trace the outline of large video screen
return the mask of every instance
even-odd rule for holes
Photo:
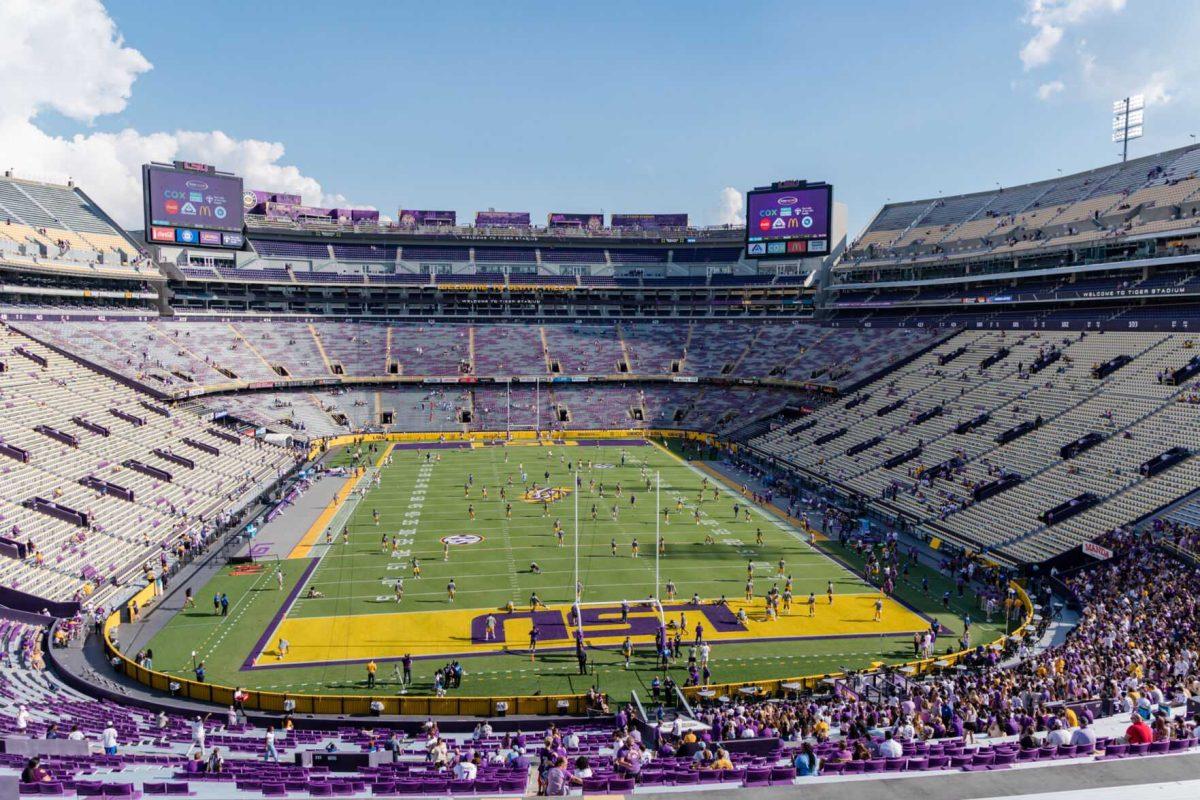
[[[823,256],[829,252],[831,235],[832,188],[829,184],[803,188],[756,190],[747,193],[746,236],[746,257],[755,258]]]
[[[154,227],[166,227],[215,232],[242,233],[244,219],[243,183],[240,177],[154,165],[148,165],[143,169],[144,189],[146,193],[147,231]]]

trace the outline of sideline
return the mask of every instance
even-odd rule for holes
[[[650,444],[683,465],[719,481],[728,491],[746,499],[746,494],[741,487],[722,471],[715,469],[700,461],[689,461],[652,439],[646,439]],[[829,541],[828,537],[816,526],[805,526],[804,521],[789,514],[775,503],[755,502],[755,510],[761,515],[773,515],[779,520],[785,521],[793,529],[789,532],[796,538],[802,533],[811,533],[817,541]],[[812,549],[827,555],[817,547]],[[809,544],[802,537],[802,543]]]
[[[355,487],[364,475],[348,475],[344,484],[339,490],[331,502],[314,521],[304,535],[287,555],[286,559],[300,559],[309,557],[312,549],[328,527],[334,517],[342,507]],[[375,462],[374,468],[378,470],[395,447],[395,443],[390,443]]]

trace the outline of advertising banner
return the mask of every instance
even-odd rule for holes
[[[552,228],[572,228],[592,230],[598,230],[604,227],[603,213],[571,213],[553,212],[548,215],[547,225]]]
[[[451,227],[456,226],[456,212],[451,210],[425,210],[401,209],[398,213],[398,224],[402,227],[438,226]]]
[[[618,214],[614,213],[611,218],[611,228],[618,229],[654,230],[684,228],[688,227],[688,217],[687,213],[679,214]]]
[[[531,223],[531,217],[529,212],[485,211],[476,212],[475,227],[529,227]]]

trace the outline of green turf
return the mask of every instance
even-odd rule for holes
[[[350,544],[313,549],[320,563],[310,580],[326,598],[296,601],[291,616],[361,615],[447,608],[445,585],[452,576],[457,581],[459,608],[498,608],[510,600],[524,606],[533,590],[546,602],[569,602],[574,595],[573,497],[552,503],[546,518],[541,505],[521,502],[520,464],[533,482],[570,487],[569,461],[584,459],[580,512],[580,576],[589,602],[644,598],[654,590],[654,491],[646,491],[640,468],[662,475],[662,503],[671,510],[671,525],[662,528],[669,548],[661,563],[661,580],[673,579],[681,597],[741,596],[747,559],[772,563],[785,558],[799,598],[811,591],[822,594],[829,579],[840,594],[865,590],[862,578],[830,559],[831,554],[859,567],[857,558],[834,543],[820,543],[818,551],[767,512],[755,508],[751,522],[732,522],[732,504],[746,502],[722,485],[719,500],[713,501],[711,477],[701,510],[711,525],[694,525],[692,516],[703,475],[657,447],[576,447],[447,449],[428,471],[427,486],[417,486],[424,457],[411,450],[395,450],[393,465],[382,468],[382,487],[370,491],[349,517]],[[210,682],[309,693],[366,693],[362,664],[245,671],[239,669],[309,561],[280,561],[287,579],[280,592],[270,569],[258,576],[232,576],[228,567],[197,594],[198,609],[181,612],[152,640],[156,669],[191,676],[192,649],[205,661]],[[544,694],[582,691],[594,682],[619,699],[647,685],[657,672],[647,652],[625,671],[616,651],[594,651],[594,676],[580,677],[572,653],[542,654],[534,665],[522,653],[468,658],[462,694],[480,695],[538,691]],[[821,673],[878,660],[899,661],[912,657],[909,636],[716,645],[711,666],[715,682]],[[972,597],[954,603],[949,614],[915,588],[926,574],[936,599],[948,585],[937,574],[917,567],[899,589],[897,597],[958,631],[963,612],[979,617]],[[407,565],[380,550],[380,536],[402,528],[416,528],[412,550],[422,560],[423,580],[406,579],[406,599],[397,607],[383,581],[408,572]],[[472,532],[486,537],[482,544],[453,548],[450,562],[442,562],[441,536]],[[444,661],[420,660],[414,665],[415,691],[429,690],[432,673]],[[226,591],[232,604],[227,619],[212,614],[212,594]],[[994,640],[1001,630],[979,622],[972,627],[974,643]],[[550,529],[556,517],[566,526],[568,547],[559,548]],[[514,508],[512,521],[506,520],[498,489],[504,485]],[[380,670],[383,691],[397,691],[386,663]],[[588,479],[605,483],[606,499],[589,493]],[[346,449],[330,455],[332,463],[347,463],[351,454]],[[425,489],[419,510],[410,508],[416,488]],[[760,593],[770,586],[770,571],[755,581]],[[637,537],[643,557],[630,558],[630,542]],[[717,545],[703,545],[705,530],[715,535]],[[756,527],[763,530],[764,546],[754,546]],[[469,500],[462,495],[469,473],[473,478]],[[543,568],[539,576],[528,571],[533,559]],[[618,521],[609,518],[613,503],[621,507]],[[683,513],[674,512],[677,496],[686,503]],[[467,503],[475,505],[476,521],[468,519]],[[609,552],[612,538],[618,541],[618,557]],[[621,499],[612,497],[618,481],[623,488]],[[674,675],[682,683],[687,671],[681,666]],[[591,504],[597,505],[597,521],[591,521]],[[380,526],[374,525],[372,511],[380,512]],[[486,484],[490,499],[479,496]]]

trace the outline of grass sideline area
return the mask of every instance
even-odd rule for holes
[[[835,542],[809,539],[767,510],[751,506],[738,492],[655,443],[629,441],[618,443],[426,446],[380,444],[363,459],[378,466],[379,486],[354,493],[331,516],[332,544],[322,530],[305,556],[245,567],[228,566],[196,593],[197,607],[179,612],[150,642],[157,670],[192,678],[192,650],[205,664],[209,683],[312,694],[396,694],[402,690],[394,669],[405,652],[414,656],[412,693],[431,693],[433,671],[457,657],[467,673],[455,695],[580,693],[593,684],[620,700],[637,688],[643,695],[658,670],[651,635],[634,635],[636,652],[628,670],[619,649],[626,633],[652,630],[654,612],[633,606],[629,626],[621,625],[619,602],[643,600],[654,592],[655,478],[661,474],[661,504],[669,516],[657,518],[666,547],[659,570],[668,620],[687,615],[684,653],[670,673],[682,685],[694,623],[704,624],[714,682],[778,678],[911,659],[912,633],[937,618],[955,634],[939,640],[939,653],[957,639],[964,612],[972,615],[972,643],[990,642],[1003,633],[1002,624],[986,624],[970,595],[944,611],[939,598],[950,585],[932,570],[917,566],[885,605],[882,623],[871,620],[878,591],[856,573],[862,561]],[[579,570],[585,603],[584,632],[591,660],[590,674],[579,676],[566,612],[574,596],[573,468],[579,468]],[[767,621],[761,598],[773,584],[781,590],[791,574],[795,599],[790,613]],[[497,617],[500,641],[482,640],[487,615]],[[366,687],[366,660],[378,661],[377,689]],[[541,632],[536,659],[530,659],[528,633],[534,623]],[[213,595],[224,593],[230,600],[228,617],[214,612]],[[354,454],[347,447],[330,455],[331,464],[349,464]],[[753,571],[753,602],[743,601],[748,567]],[[547,607],[530,616],[530,597],[534,592]],[[666,581],[677,587],[677,604],[666,601]],[[730,618],[744,605],[748,621],[730,625]],[[370,487],[376,470],[372,467],[357,486]],[[404,599],[396,602],[394,582],[404,581]],[[806,602],[810,591],[818,600],[811,618]],[[553,529],[557,520],[565,530],[561,547]],[[919,590],[922,577],[930,579],[929,596]],[[278,651],[281,636],[291,644],[286,655]],[[832,606],[825,596],[829,581],[835,586]],[[421,578],[413,576],[412,557],[419,559]],[[453,602],[447,596],[450,579],[457,585]],[[502,611],[510,600],[517,609],[511,617]],[[530,495],[534,483],[548,492]],[[724,595],[726,607],[711,602]]]

